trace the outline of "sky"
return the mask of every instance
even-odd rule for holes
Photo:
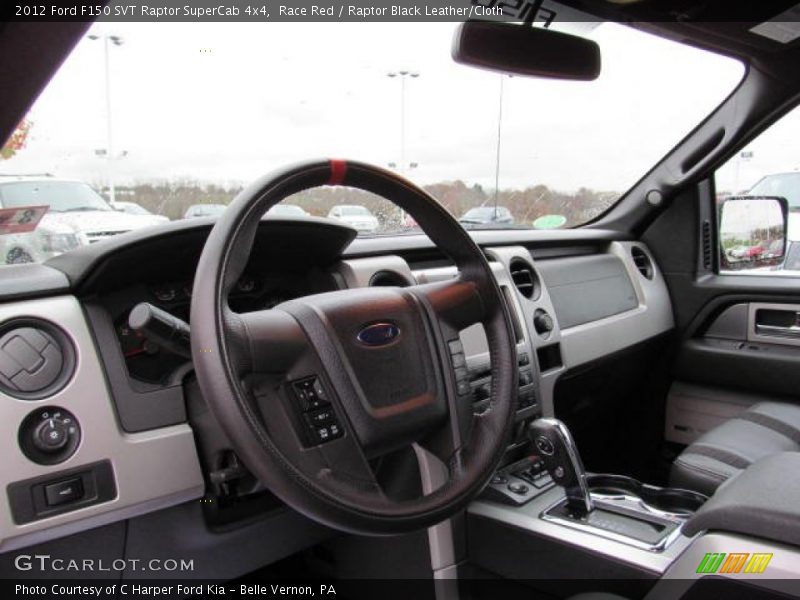
[[[247,182],[272,169],[297,160],[330,156],[363,160],[380,165],[401,164],[401,80],[386,74],[404,69],[420,74],[405,81],[405,163],[418,163],[405,174],[420,184],[460,179],[470,185],[495,186],[498,125],[501,133],[499,187],[516,189],[541,183],[565,192],[584,187],[605,191],[624,192],[722,100],[742,78],[743,67],[734,61],[613,24],[603,24],[588,34],[601,45],[603,70],[599,80],[589,83],[508,77],[459,65],[449,57],[454,23],[107,23],[94,25],[91,33],[120,35],[125,43],[110,48],[110,81],[114,154],[126,154],[111,161],[116,184],[189,179],[231,186]],[[33,124],[27,147],[0,167],[2,173],[51,173],[99,184],[107,181],[109,161],[94,154],[107,145],[103,42],[86,38],[74,50],[28,115]],[[503,87],[502,120],[498,124],[501,78]]]

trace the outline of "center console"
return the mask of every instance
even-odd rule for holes
[[[706,501],[706,497],[691,491],[651,486],[622,475],[586,473],[576,446],[567,428],[557,419],[537,419],[528,426],[527,433],[533,453],[499,470],[477,501],[469,508],[471,555],[478,565],[507,577],[527,579],[541,577],[556,580],[562,570],[565,576],[574,577],[576,572],[587,578],[651,579],[660,577],[690,544],[693,537],[683,534],[683,526]],[[565,556],[570,567],[565,569]]]

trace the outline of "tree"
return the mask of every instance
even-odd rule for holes
[[[0,151],[0,156],[4,160],[8,160],[25,147],[33,122],[24,118],[17,126],[15,130]]]

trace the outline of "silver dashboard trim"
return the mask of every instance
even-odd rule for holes
[[[64,388],[50,397],[35,401],[20,400],[0,392],[0,455],[4,459],[0,482],[4,495],[10,483],[40,476],[58,477],[59,472],[102,460],[110,460],[116,481],[117,497],[113,500],[20,525],[14,523],[7,500],[0,511],[0,553],[202,497],[204,485],[192,431],[187,423],[133,434],[124,432],[120,427],[96,346],[79,302],[73,295],[0,304],[0,322],[19,317],[39,318],[57,324],[71,339],[76,349],[76,367],[73,376]],[[46,466],[33,463],[21,451],[17,441],[19,424],[31,411],[49,404],[66,408],[76,416],[82,427],[82,439],[75,453],[62,464]]]

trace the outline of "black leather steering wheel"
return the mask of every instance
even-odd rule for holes
[[[192,357],[202,394],[242,461],[279,498],[305,515],[338,529],[371,534],[399,533],[433,525],[458,512],[483,488],[502,456],[515,415],[517,392],[516,344],[507,307],[483,252],[460,225],[435,199],[413,184],[388,171],[367,164],[337,160],[321,160],[293,165],[266,175],[242,191],[214,225],[203,250],[194,283],[191,310]],[[238,314],[229,309],[227,298],[247,263],[258,223],[267,210],[291,194],[321,185],[345,185],[382,195],[410,214],[435,244],[455,262],[460,274],[451,281],[400,288],[347,289],[294,299],[267,310]],[[447,482],[414,499],[396,499],[385,492],[370,466],[373,459],[413,443],[439,458],[447,467]],[[457,333],[476,322],[484,325],[492,366],[492,387],[488,410],[474,414]],[[299,244],[313,244],[315,240],[298,240]]]

